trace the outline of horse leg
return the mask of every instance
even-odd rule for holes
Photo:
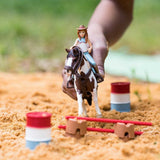
[[[82,104],[83,108],[83,112],[85,117],[88,117],[85,104],[84,101],[84,99]]]
[[[96,117],[100,117],[98,118],[102,117],[102,116],[98,103],[97,93],[97,89],[95,89],[97,88],[93,89],[92,96],[93,96],[93,100],[95,105],[95,108],[97,113]]]
[[[84,103],[82,98],[82,94],[79,94],[77,91],[77,97],[79,109],[78,107],[78,116],[83,116],[83,103]]]

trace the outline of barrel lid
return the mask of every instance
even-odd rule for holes
[[[111,83],[111,93],[130,93],[130,82],[113,82],[115,83]]]
[[[51,127],[51,121],[50,123],[51,119],[51,113],[45,112],[30,112],[26,114],[27,118],[27,125],[28,127],[43,128]]]

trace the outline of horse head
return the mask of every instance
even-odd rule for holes
[[[77,71],[82,61],[83,55],[81,50],[78,46],[74,46],[74,47],[71,48],[73,49],[66,49],[66,51],[68,54],[67,53],[67,58],[66,60],[64,69],[67,70],[67,73],[75,74]]]

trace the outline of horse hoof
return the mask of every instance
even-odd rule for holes
[[[102,118],[102,114],[97,114],[96,117],[98,118]]]

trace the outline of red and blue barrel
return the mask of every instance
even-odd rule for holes
[[[114,82],[116,83],[111,83],[111,110],[115,110],[121,112],[130,112],[130,82]]]
[[[27,118],[26,133],[26,147],[32,150],[34,150],[38,144],[39,145],[40,143],[44,143],[48,144],[51,140],[51,113],[43,112],[31,112],[26,114]]]

